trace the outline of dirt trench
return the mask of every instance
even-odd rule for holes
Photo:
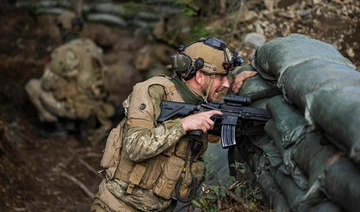
[[[91,147],[84,147],[76,138],[76,134],[70,134],[65,141],[40,139],[36,136],[40,125],[35,109],[29,101],[23,87],[29,79],[40,77],[42,73],[46,58],[52,49],[61,44],[60,40],[55,33],[51,19],[35,17],[26,12],[15,10],[3,1],[0,8],[0,22],[5,24],[0,24],[0,146],[0,211],[89,211],[92,200],[90,196],[96,193],[102,178],[97,173],[105,141]],[[289,33],[302,33],[335,45],[344,56],[348,57],[356,65],[360,68],[360,46],[359,3],[355,2],[353,7],[343,8],[344,1],[327,1],[329,7],[318,7],[318,12],[312,17],[316,22],[305,18],[291,19],[287,16],[277,15],[272,24],[277,24],[277,28],[267,35],[267,40],[279,36],[284,36],[284,32]],[[111,30],[107,29],[110,33],[116,33],[120,38],[116,48],[122,48],[127,54],[127,61],[133,60],[134,56],[129,50],[133,40],[133,33],[126,29]],[[301,1],[281,1],[279,5],[285,9]],[[357,16],[347,16],[346,12],[351,9],[357,10]],[[133,76],[131,85],[141,78]],[[108,57],[109,62],[113,60],[115,56]],[[242,36],[238,36],[239,40],[234,42],[241,42]],[[118,120],[114,120],[114,126],[116,125]],[[102,29],[103,26],[93,25]],[[310,4],[305,6],[311,9]],[[123,92],[128,93],[131,89]],[[126,64],[131,67],[131,63]]]

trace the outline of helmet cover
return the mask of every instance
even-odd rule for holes
[[[184,79],[189,78],[189,76],[193,76],[196,71],[200,70],[207,74],[211,75],[216,74],[226,75],[237,66],[241,65],[243,61],[241,57],[237,57],[237,54],[230,51],[223,41],[213,37],[211,37],[206,39],[202,38],[190,44],[184,48],[180,47],[179,51],[171,57],[171,64],[177,74],[180,74]]]

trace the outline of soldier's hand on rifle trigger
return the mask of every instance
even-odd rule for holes
[[[213,115],[222,115],[222,111],[212,110],[211,111],[201,112],[196,114],[190,115],[181,119],[182,124],[185,131],[197,130],[201,130],[205,133],[209,130],[213,129],[214,125],[214,121],[210,119]]]
[[[243,84],[244,81],[248,78],[255,76],[258,73],[255,71],[248,71],[246,70],[241,72],[235,76],[231,86],[231,91],[235,93],[238,93],[240,89]]]

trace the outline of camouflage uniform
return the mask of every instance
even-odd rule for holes
[[[172,78],[162,75],[156,76],[135,85],[132,92],[123,104],[125,111],[125,117],[119,125],[111,131],[107,140],[100,166],[104,169],[100,172],[106,177],[101,183],[92,205],[91,211],[171,211],[175,208],[177,201],[190,202],[195,195],[196,190],[205,177],[205,165],[203,158],[209,142],[218,142],[220,138],[215,139],[204,133],[200,136],[191,136],[184,129],[180,118],[169,119],[161,123],[157,122],[161,112],[160,105],[163,100],[195,104],[204,103],[207,99],[203,94],[197,93],[184,82],[184,78],[196,72],[195,68],[213,76],[217,74],[228,75],[228,69],[224,65],[232,66],[233,62],[232,57],[226,47],[217,44],[223,44],[219,39],[211,39],[204,41],[202,39],[189,45],[184,52],[174,55],[174,69],[180,68],[178,74]]]
[[[91,116],[95,116],[100,123],[100,127],[92,132],[88,140],[94,144],[104,138],[112,127],[112,122],[110,118],[114,113],[114,107],[110,104],[103,101],[106,96],[106,93],[103,88],[103,56],[102,49],[89,39],[76,38],[76,31],[72,32],[68,27],[72,27],[65,24],[71,21],[60,20],[65,17],[72,20],[76,17],[74,13],[65,13],[57,19],[61,24],[60,30],[65,44],[61,45],[52,52],[50,63],[46,65],[44,75],[39,79],[32,79],[27,83],[25,87],[30,99],[38,111],[39,118],[42,122],[51,123],[58,122],[60,117],[70,120],[80,120],[84,121],[88,120]]]
[[[160,113],[160,104],[162,100],[167,100],[184,102],[173,82],[169,78],[162,76],[156,76],[142,83],[137,84],[132,93],[123,104],[126,111],[126,117],[125,121],[112,131],[108,138],[106,150],[102,162],[102,166],[107,168],[105,171],[106,177],[100,185],[99,190],[92,207],[92,211],[101,211],[105,208],[109,207],[116,211],[127,211],[125,210],[116,210],[114,204],[119,202],[127,206],[129,211],[171,211],[174,207],[176,197],[173,192],[174,187],[168,191],[161,191],[161,180],[157,181],[158,178],[167,178],[161,170],[161,163],[157,161],[162,161],[166,164],[168,163],[164,161],[180,161],[179,167],[171,170],[174,179],[171,183],[175,186],[176,181],[182,173],[189,138],[183,128],[180,119],[170,120],[158,125],[156,121]],[[208,140],[206,134],[202,138],[203,148],[200,153],[196,156],[191,168],[197,179],[196,186],[203,181],[205,172],[205,165],[202,160],[202,156],[206,149]],[[115,146],[113,139],[114,137],[122,140],[121,151],[119,148],[120,161],[117,168],[111,165],[117,163],[112,156]],[[186,189],[188,185],[183,184],[183,190],[179,191],[185,199],[191,191]],[[143,166],[147,167],[145,172],[136,177],[133,176],[135,172]],[[185,176],[185,181],[191,185],[192,176]],[[133,182],[132,178],[141,178],[139,182]],[[110,201],[108,197],[110,195],[115,201]],[[108,162],[106,153],[110,154]],[[187,95],[195,95],[190,92]],[[201,100],[195,97],[193,99]],[[131,192],[129,188],[133,188]],[[108,209],[106,211],[112,211]]]

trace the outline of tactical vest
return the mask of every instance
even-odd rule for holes
[[[50,70],[57,74],[61,76],[63,75],[65,70],[71,68],[78,69],[77,82],[77,88],[81,93],[85,93],[87,89],[91,88],[91,86],[96,86],[103,83],[103,54],[101,49],[92,41],[88,39],[75,39],[70,42],[63,45],[57,48],[52,52],[51,57]],[[67,55],[70,50],[75,56],[76,64],[73,64],[74,62],[68,60]]]
[[[86,119],[98,109],[93,109],[99,107],[101,104],[102,96],[100,87],[103,85],[103,57],[102,50],[94,42],[89,39],[75,39],[55,49],[51,55],[51,61],[48,68],[54,73],[59,76],[56,82],[57,84],[56,88],[53,92],[56,99],[60,101],[66,99],[71,101],[70,107],[74,108],[77,118],[82,119]]]
[[[101,167],[103,167],[108,179],[119,179],[129,184],[126,192],[131,193],[134,187],[138,186],[144,189],[151,190],[156,194],[164,199],[168,199],[172,198],[177,199],[174,190],[182,172],[186,169],[188,169],[187,175],[191,169],[192,173],[196,178],[196,188],[204,180],[205,172],[205,164],[202,160],[202,156],[207,148],[208,142],[207,134],[204,134],[200,140],[203,145],[202,149],[199,154],[195,157],[190,168],[189,163],[184,167],[189,144],[190,136],[186,135],[181,138],[177,143],[166,151],[156,156],[144,161],[137,163],[129,159],[127,152],[122,147],[123,133],[124,127],[127,121],[126,116],[121,123],[115,128],[111,132],[107,140],[106,145],[101,163]],[[168,77],[162,76],[156,76],[140,84],[147,87],[157,84],[163,86],[166,98],[164,100],[184,102],[180,94],[175,86]],[[194,188],[190,186],[192,180],[186,177],[178,190],[180,197],[186,199]],[[148,123],[144,122],[143,124],[145,128],[149,128]],[[137,123],[137,126],[141,126],[143,123]],[[152,127],[157,126],[154,122]],[[187,159],[190,160],[190,153]]]

